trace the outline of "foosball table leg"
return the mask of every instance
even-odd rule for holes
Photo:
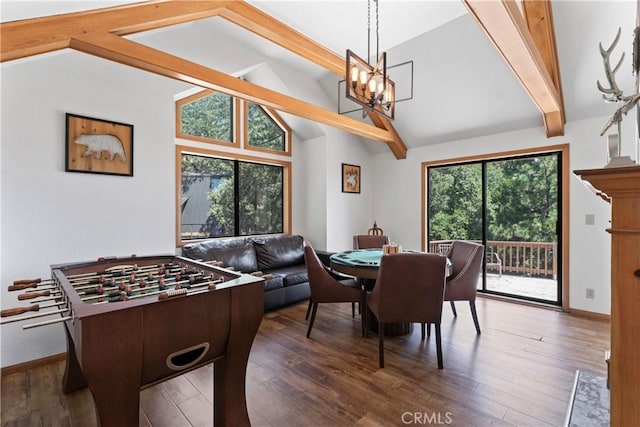
[[[87,387],[87,384],[81,369],[77,358],[73,341],[66,324],[64,328],[67,341],[67,350],[65,368],[62,385],[64,393],[67,394],[81,389]]]

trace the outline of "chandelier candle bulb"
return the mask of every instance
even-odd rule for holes
[[[357,66],[354,65],[351,69],[351,79],[352,87],[356,87],[359,75],[359,71],[357,67]]]

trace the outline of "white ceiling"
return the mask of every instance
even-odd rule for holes
[[[538,126],[543,134],[542,116],[491,43],[458,0],[436,1],[379,0],[380,51],[387,50],[389,65],[412,60],[414,65],[414,99],[397,104],[395,126],[407,146],[413,147]],[[622,27],[622,38],[612,57],[616,61],[622,51],[626,51],[625,61],[618,73],[618,85],[628,94],[634,91],[634,79],[631,73],[631,54],[633,30],[636,20],[636,0],[571,1],[567,0],[553,0],[552,5],[567,121],[612,114],[616,107],[603,102],[596,86],[596,80],[606,81],[598,45],[601,40],[606,47],[613,39],[618,27]],[[364,57],[367,50],[367,1],[279,1],[257,0],[249,2],[342,56],[348,47]],[[210,38],[214,30],[217,37],[228,37],[247,51],[265,56],[277,66],[296,70],[318,80],[337,103],[337,77],[283,49],[221,19],[215,18],[196,22],[193,26]],[[1,20],[6,21],[128,3],[132,1],[96,1],[38,2],[1,0],[0,5]],[[394,76],[400,94],[408,92],[407,78]],[[370,144],[373,151],[386,151],[383,144]],[[375,33],[375,10],[372,4],[372,32]],[[375,54],[375,39],[372,39],[372,54]]]

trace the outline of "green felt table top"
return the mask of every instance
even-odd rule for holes
[[[383,254],[382,249],[361,249],[357,250],[351,250],[335,253],[330,256],[330,260],[331,262],[351,267],[378,268]],[[419,251],[405,250],[402,252],[417,253],[423,253]],[[449,259],[447,259],[447,266],[450,267],[451,263]]]
[[[353,250],[336,253],[330,256],[330,260],[335,263],[357,267],[367,267],[378,268],[383,253],[382,249],[361,249],[359,250]]]

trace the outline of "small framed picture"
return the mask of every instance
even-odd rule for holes
[[[342,163],[342,192],[347,193],[360,193],[361,181],[360,166]]]
[[[65,171],[129,176],[133,176],[133,125],[87,117],[66,113]]]

